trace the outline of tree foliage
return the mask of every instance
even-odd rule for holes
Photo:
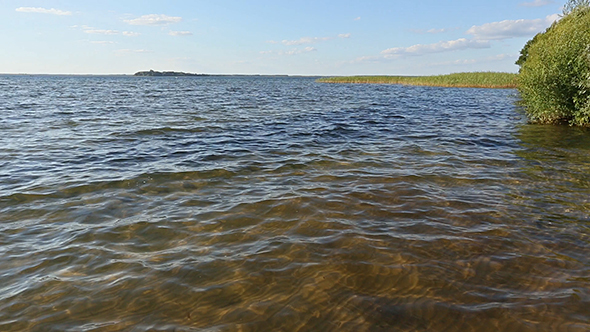
[[[551,123],[566,122],[572,125],[590,126],[590,7],[579,3],[588,1],[578,1],[572,0],[568,5],[577,4],[561,20],[553,24],[546,32],[539,34],[527,44],[521,53],[524,57],[520,62],[519,89],[524,107],[531,121],[541,123]]]
[[[529,54],[529,50],[531,46],[532,45],[536,43],[536,41],[549,31],[552,28],[550,27],[544,32],[539,33],[532,38],[532,39],[528,41],[520,52],[520,56],[519,57],[515,63],[516,64],[521,67],[523,66],[527,59]]]
[[[564,5],[563,12],[564,15],[568,15],[577,9],[590,7],[590,0],[570,0]]]

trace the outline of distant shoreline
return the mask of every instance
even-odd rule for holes
[[[325,83],[352,84],[393,84],[422,86],[450,87],[465,88],[482,88],[505,89],[512,89],[517,87],[517,82],[518,74],[511,73],[489,72],[470,72],[466,73],[457,73],[445,75],[429,76],[356,76],[338,77],[320,78],[316,82]]]
[[[151,70],[147,71],[141,71],[137,72],[132,76],[151,77],[200,77],[223,76],[253,76],[276,77],[289,77],[289,75],[284,75],[280,74],[274,75],[247,74],[215,74],[193,73],[182,72],[168,71],[158,71]],[[315,77],[314,75],[310,77]]]
[[[425,86],[471,88],[512,89],[517,87],[517,83],[518,74],[510,73],[486,72],[456,73],[455,74],[432,76],[338,76],[330,77],[319,75],[298,75],[276,74],[196,74],[183,72],[165,71],[141,71],[134,74],[54,74],[8,73],[0,73],[0,76],[43,76],[48,77],[52,76],[61,77],[105,77],[170,78],[244,77],[253,78],[259,77],[294,78],[313,78],[320,83],[357,84],[397,84],[402,85]]]
[[[178,77],[185,76],[209,76],[211,75],[204,74],[188,73],[184,72],[166,71],[158,71],[151,70],[147,71],[140,71],[135,73],[134,76],[147,76],[151,77],[170,76]]]
[[[298,75],[276,74],[206,74],[184,75],[180,75],[174,76],[170,75],[166,76],[143,76],[132,74],[122,74],[118,73],[108,74],[77,74],[79,73],[66,74],[54,73],[56,74],[48,73],[0,73],[0,76],[60,76],[83,77],[301,77],[316,78],[323,77],[320,75]]]

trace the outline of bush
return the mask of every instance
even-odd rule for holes
[[[521,63],[518,88],[521,94],[523,105],[531,121],[538,123],[560,123],[565,122],[571,125],[590,126],[590,8],[586,6],[579,6],[570,12],[545,32],[536,36],[534,40],[527,44],[526,57]]]

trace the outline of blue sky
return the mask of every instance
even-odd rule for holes
[[[560,1],[540,0],[448,1],[442,0],[386,1],[369,0],[303,1],[168,0],[116,1],[30,1],[2,0],[0,4],[0,73],[128,74],[147,69],[219,74],[357,75],[370,74],[393,75],[422,75],[469,71],[518,71],[514,62],[526,41],[557,19],[564,3]]]

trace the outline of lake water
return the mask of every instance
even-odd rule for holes
[[[529,125],[516,106],[516,90],[457,89],[387,85],[335,85],[315,83],[314,78],[246,77],[148,78],[130,77],[0,76],[0,331],[590,331],[590,130],[576,128]]]

